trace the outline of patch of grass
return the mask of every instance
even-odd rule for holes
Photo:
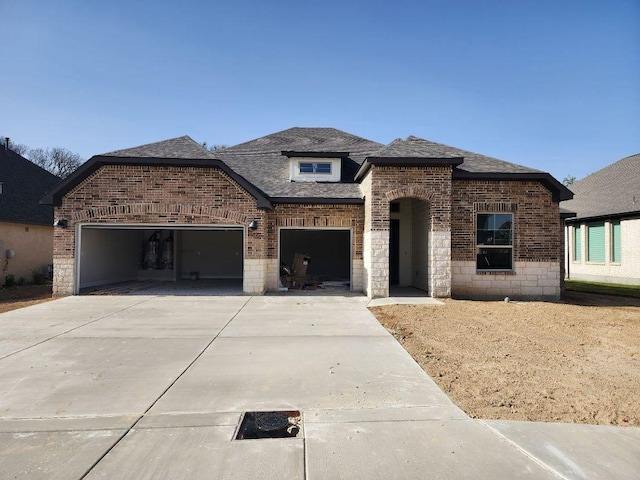
[[[576,291],[581,292],[601,294],[623,296],[640,298],[640,286],[629,285],[597,282],[593,282],[570,280],[565,280],[565,289],[569,291]]]

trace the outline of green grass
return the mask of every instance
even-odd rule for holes
[[[565,280],[565,289],[569,291],[574,291],[591,293],[623,296],[640,298],[640,286],[618,284],[597,282],[593,282],[570,280]]]

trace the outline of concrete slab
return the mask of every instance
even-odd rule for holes
[[[107,317],[121,311],[149,300],[150,298],[136,298],[130,297],[123,300],[119,298],[111,302],[104,298],[92,298],[86,301],[78,301],[78,297],[70,297],[0,314],[0,358],[7,356],[87,324]]]
[[[369,480],[406,479],[548,479],[558,479],[555,475],[524,455],[518,455],[510,445],[468,419],[452,421],[359,422],[349,423],[310,423],[306,425],[307,480],[330,479],[334,480],[360,478]]]
[[[221,337],[250,337],[263,336],[286,337],[309,336],[345,336],[349,335],[366,336],[387,336],[387,332],[369,311],[363,308],[368,300],[364,297],[349,298],[343,297],[324,297],[319,305],[318,297],[297,297],[291,298],[268,296],[266,297],[254,297],[223,332]]]
[[[214,427],[202,427],[139,429],[132,430],[91,472],[86,479],[107,478],[146,480],[169,479],[228,479],[232,478],[249,479],[304,479],[304,439],[298,438],[231,441],[236,428],[229,426],[218,426]]]
[[[47,480],[57,479],[64,480],[81,478],[101,456],[109,450],[123,435],[125,431],[101,430],[95,431],[34,432],[28,433],[0,433],[0,475],[6,479],[25,479],[36,480],[40,479]]]
[[[468,419],[467,415],[457,407],[453,408],[450,404],[445,405],[434,405],[414,407],[398,407],[358,408],[344,408],[324,410],[316,410],[312,409],[304,411],[304,420],[305,424],[312,423],[343,423],[388,421],[418,421],[441,420],[463,420]]]
[[[132,306],[68,334],[67,337],[115,337],[174,338],[187,338],[206,337],[212,340],[233,317],[250,299],[246,297],[179,297],[160,297]]]
[[[77,431],[98,430],[126,430],[134,425],[136,421],[140,418],[139,415],[90,415],[88,416],[63,417],[19,418],[0,418],[0,433],[13,433]]]
[[[524,422],[493,420],[486,420],[482,422],[531,456],[547,465],[564,478],[574,480],[597,479],[635,480],[640,478],[640,428],[552,423]]]
[[[300,337],[290,338],[264,337],[242,338],[218,338],[214,343],[155,406],[149,413],[225,411],[238,411],[262,409],[322,409],[355,407],[362,408],[404,406],[440,406],[458,409],[391,336]]]
[[[100,414],[105,415],[126,415],[143,413],[155,400],[180,374],[206,345],[209,339],[144,339],[95,338],[89,339],[59,337],[4,359],[0,363],[0,384],[3,390],[0,400],[0,413],[1,417],[25,418]]]
[[[206,413],[189,413],[167,414],[145,414],[136,425],[136,429],[151,428],[184,427],[211,426],[231,426],[235,427],[239,425],[241,417],[241,413],[237,412],[208,412]]]

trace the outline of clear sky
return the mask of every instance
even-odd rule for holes
[[[232,145],[294,126],[335,127],[382,143],[413,135],[543,170],[561,179],[570,174],[580,178],[626,156],[640,152],[640,0],[504,0],[268,1],[219,0],[170,2],[159,0],[60,1],[0,0],[0,133],[33,147],[66,147],[84,157],[187,134],[199,142]]]

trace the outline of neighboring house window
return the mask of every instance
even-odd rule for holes
[[[612,221],[611,224],[611,263],[621,263],[621,226],[620,221]]]
[[[587,224],[587,261],[598,263],[605,263],[605,227],[604,222],[598,222],[596,223]]]
[[[501,213],[499,214],[477,214],[477,233],[476,237],[477,247],[477,270],[513,270],[513,215]]]
[[[299,172],[302,174],[306,173],[323,174],[331,174],[331,163],[326,162],[318,163],[304,162],[299,163]]]
[[[578,225],[573,227],[573,261],[581,261],[582,253],[582,242],[581,229],[580,225]]]

